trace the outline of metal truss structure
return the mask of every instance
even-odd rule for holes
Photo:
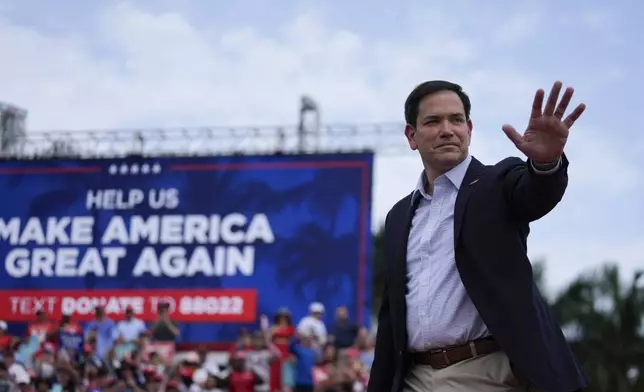
[[[320,126],[318,132],[301,134],[297,126],[236,127],[226,128],[208,127],[192,128],[128,130],[28,132],[2,154],[4,159],[96,158],[119,157],[132,155],[145,156],[263,155],[282,154],[337,153],[348,152],[371,151],[381,154],[398,154],[406,148],[404,140],[402,124],[385,124],[377,124]]]
[[[16,147],[16,143],[22,140],[25,134],[25,124],[27,115],[27,111],[19,107],[2,102],[0,102],[0,156],[6,155]]]
[[[25,123],[27,111],[12,105],[0,103],[0,159],[109,158],[128,156],[194,156],[338,153],[369,151],[385,154],[395,154],[407,149],[403,134],[404,125],[392,123],[343,125],[321,125],[318,103],[304,95],[301,99],[298,125],[285,126],[210,127],[79,131],[25,132]]]

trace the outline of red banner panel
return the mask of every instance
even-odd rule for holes
[[[257,292],[252,289],[210,289],[188,290],[119,290],[0,290],[0,319],[7,321],[22,322],[34,321],[36,311],[43,310],[52,318],[59,319],[62,314],[71,314],[76,321],[88,321],[94,319],[94,310],[96,306],[103,306],[108,316],[116,320],[122,319],[126,308],[132,307],[137,317],[145,321],[155,321],[158,305],[165,302],[169,304],[172,319],[179,322],[236,322],[240,323],[255,322],[257,315]]]

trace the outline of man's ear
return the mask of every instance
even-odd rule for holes
[[[416,133],[416,129],[413,125],[409,124],[406,124],[405,129],[405,135],[407,139],[409,145],[412,150],[416,150],[418,147],[418,145],[415,139]]]
[[[473,128],[473,123],[471,119],[470,118],[467,122],[468,128],[469,128],[468,135],[468,146],[470,145],[471,141],[472,132]]]

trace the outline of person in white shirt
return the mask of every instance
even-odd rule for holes
[[[146,326],[144,322],[138,318],[134,317],[134,312],[132,307],[128,306],[125,313],[125,319],[117,323],[115,333],[115,337],[117,340],[121,340],[125,343],[129,343],[138,340],[141,334],[147,330]]]
[[[326,344],[328,335],[326,326],[322,320],[325,310],[324,305],[318,302],[314,302],[309,307],[309,315],[302,318],[297,327],[297,331],[300,335],[307,336],[314,336],[320,346]]]
[[[11,353],[5,353],[3,357],[3,361],[6,367],[11,380],[17,384],[21,382],[26,379],[29,380],[30,378],[29,373],[22,364],[16,362],[14,354],[10,352]]]

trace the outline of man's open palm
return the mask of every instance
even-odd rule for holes
[[[528,125],[523,135],[519,134],[512,125],[504,125],[502,129],[515,146],[530,159],[537,163],[550,163],[560,158],[566,144],[570,129],[586,108],[584,104],[578,105],[566,118],[562,120],[575,90],[571,86],[566,89],[559,103],[557,103],[562,86],[562,82],[557,81],[553,86],[545,106],[542,110],[545,93],[542,89],[537,90],[532,107],[532,111]]]

